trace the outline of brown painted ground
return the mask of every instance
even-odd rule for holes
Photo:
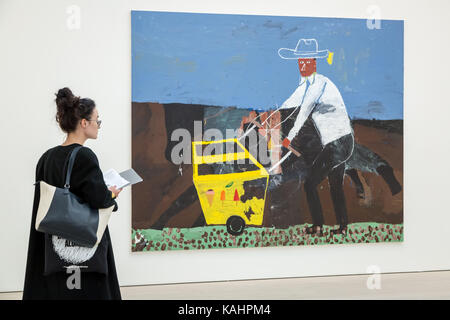
[[[174,165],[165,159],[166,135],[164,109],[162,105],[153,103],[132,103],[132,166],[142,177],[144,181],[132,187],[132,229],[148,229],[172,203],[188,188],[192,186],[192,165],[182,165],[182,176],[179,175],[179,166]],[[359,176],[365,187],[366,196],[364,200],[357,198],[356,191],[350,179],[346,176],[344,182],[344,187],[347,203],[349,223],[366,222],[403,223],[403,191],[393,197],[388,187],[381,177],[376,174],[365,172],[358,172]],[[357,124],[354,127],[356,141],[372,150],[390,163],[399,182],[403,187],[403,135]],[[283,226],[307,223],[312,223],[307,205],[303,186],[299,194],[295,194],[288,198],[290,208],[284,213],[271,210],[271,194],[267,194],[263,225],[279,227],[280,221]],[[200,205],[198,200],[171,219],[166,227],[190,228],[202,213]],[[328,186],[328,181],[324,180],[319,187],[319,192],[324,213],[325,224],[330,225],[336,224],[333,208]],[[289,193],[295,181],[281,186],[280,192]]]

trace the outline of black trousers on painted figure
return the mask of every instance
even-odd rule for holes
[[[322,209],[317,188],[320,183],[327,177],[329,181],[331,197],[332,199],[337,222],[342,229],[348,225],[347,211],[343,186],[343,181],[345,169],[345,161],[351,156],[354,145],[354,140],[353,135],[349,134],[340,138],[325,145],[323,149],[318,155],[314,161],[306,178],[304,185],[309,208],[313,221],[313,225],[321,227],[324,223]]]

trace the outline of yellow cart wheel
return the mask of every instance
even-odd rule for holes
[[[245,223],[244,219],[239,216],[234,215],[229,218],[228,219],[226,223],[227,228],[227,232],[232,235],[237,236],[242,234],[245,228]]]

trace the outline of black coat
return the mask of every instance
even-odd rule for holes
[[[101,241],[107,241],[107,258],[104,262],[107,266],[108,274],[93,272],[81,272],[81,289],[68,289],[66,283],[71,274],[64,272],[57,272],[44,277],[44,233],[35,231],[35,225],[39,195],[37,190],[34,197],[25,277],[23,295],[23,300],[35,299],[121,299],[120,289],[118,281],[108,226]],[[105,208],[115,205],[114,211],[118,211],[116,201],[112,198],[112,194],[105,184],[103,178],[96,155],[90,148],[82,147],[76,156],[70,181],[70,191],[87,201],[92,208]],[[68,157],[73,149],[80,144],[72,144],[67,146],[57,146],[44,153],[39,160],[36,169],[36,181],[42,180],[51,185],[63,188],[67,167]]]

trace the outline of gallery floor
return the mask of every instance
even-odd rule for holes
[[[174,300],[219,299],[255,300],[262,299],[278,300],[301,299],[450,299],[450,271],[432,271],[428,272],[384,274],[369,278],[369,275],[341,276],[297,278],[274,279],[245,281],[234,281],[159,285],[133,286],[121,287],[122,296],[123,300],[139,300],[144,299],[155,300],[176,299]],[[0,300],[14,300],[22,298],[22,292],[11,292],[7,293],[0,293]]]

